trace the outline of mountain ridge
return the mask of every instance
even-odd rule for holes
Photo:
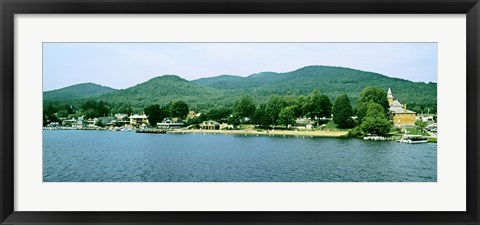
[[[102,95],[108,93],[117,91],[117,89],[90,82],[84,83],[76,84],[61,88],[43,92],[43,96],[44,100],[49,101],[69,101],[88,98]]]
[[[429,107],[436,107],[437,97],[436,99],[437,83],[415,82],[399,78],[393,78],[378,73],[358,70],[344,67],[324,66],[306,66],[296,70],[282,73],[270,72],[262,72],[253,74],[246,77],[225,74],[213,77],[196,79],[189,81],[176,75],[168,75],[158,76],[131,87],[91,97],[91,99],[100,100],[115,104],[128,104],[135,108],[142,108],[150,104],[165,104],[173,100],[185,100],[189,105],[199,108],[215,107],[221,105],[229,107],[239,96],[247,94],[253,97],[257,103],[265,102],[268,97],[273,95],[288,96],[308,95],[312,90],[319,90],[332,100],[342,94],[347,94],[354,104],[360,92],[367,86],[376,86],[386,90],[391,88],[396,98],[406,103],[416,105],[429,105]]]

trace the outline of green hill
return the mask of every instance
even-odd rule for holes
[[[115,89],[108,87],[92,83],[83,83],[70,86],[55,90],[47,91],[43,93],[43,98],[44,102],[54,102],[58,101],[67,102],[98,96],[116,91]]]
[[[232,94],[240,94],[247,93],[256,97],[257,100],[263,101],[267,96],[274,95],[308,95],[311,91],[316,89],[333,99],[338,96],[344,93],[348,94],[355,103],[360,92],[367,86],[376,86],[385,89],[391,88],[395,97],[404,103],[416,105],[436,105],[437,87],[437,83],[430,83],[416,82],[395,78],[388,77],[377,73],[369,72],[347,68],[326,66],[307,66],[291,72],[283,73],[265,72],[251,75],[247,77],[243,77],[223,75],[217,77],[197,79],[192,82],[228,92]]]
[[[139,108],[143,109],[146,106],[152,104],[158,104],[162,105],[174,100],[182,100],[193,106],[206,107],[213,105],[222,98],[224,92],[213,88],[199,85],[186,80],[174,75],[164,75],[149,80],[145,82],[129,88],[116,92],[103,95],[95,98],[97,100],[102,100],[110,103],[117,104],[121,103],[130,105],[134,108]]]
[[[414,82],[401,79],[388,77],[381,74],[340,67],[322,66],[307,66],[294,71],[284,73],[264,72],[255,74],[245,77],[226,75],[189,81],[174,75],[166,75],[157,77],[132,87],[122,90],[116,90],[93,84],[80,84],[49,92],[44,93],[44,100],[66,100],[78,99],[76,106],[87,99],[102,100],[110,104],[130,105],[133,109],[142,110],[146,106],[152,104],[166,104],[173,100],[182,100],[187,102],[192,109],[206,109],[218,106],[231,106],[236,99],[243,95],[247,94],[251,96],[257,104],[265,102],[268,97],[274,95],[289,96],[307,95],[314,90],[318,90],[329,97],[333,101],[338,96],[346,92],[355,106],[360,93],[366,86],[376,86],[385,89],[391,88],[395,98],[408,105],[408,108],[417,111],[424,108],[436,108],[437,100],[437,83],[430,83]],[[101,89],[96,91],[95,87]]]

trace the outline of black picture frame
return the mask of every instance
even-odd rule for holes
[[[207,224],[372,224],[479,224],[479,156],[478,152],[479,134],[479,75],[480,7],[479,0],[309,0],[143,0],[139,1],[131,0],[36,0],[0,0],[1,20],[1,55],[0,124],[0,221],[4,224]],[[210,13],[214,14],[227,13],[258,14],[283,13],[287,14],[300,13],[316,14],[321,13],[344,13],[417,14],[466,14],[467,22],[467,124],[466,128],[467,136],[467,203],[467,212],[24,212],[14,211],[14,55],[14,14],[62,14],[66,13],[105,14],[188,13]]]

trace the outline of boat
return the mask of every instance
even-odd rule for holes
[[[403,143],[413,144],[426,143],[428,142],[427,138],[420,135],[405,135],[401,138],[403,139],[398,140],[398,142]]]
[[[364,140],[375,141],[393,141],[396,139],[393,137],[378,136],[376,135],[368,134],[367,136],[363,137]]]
[[[368,135],[370,136],[366,136],[362,139],[366,140],[379,141],[383,141],[387,140],[386,137],[379,136],[373,135]]]
[[[138,129],[134,131],[137,133],[165,133],[168,131],[161,129]]]

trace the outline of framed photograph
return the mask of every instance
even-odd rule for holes
[[[84,2],[39,0],[34,2],[2,0],[1,56],[1,109],[0,224],[254,224],[276,223],[291,224],[356,224],[385,223],[412,224],[478,224],[478,172],[479,20],[480,7],[478,0],[362,1],[170,1],[156,0],[137,2],[125,0]]]

